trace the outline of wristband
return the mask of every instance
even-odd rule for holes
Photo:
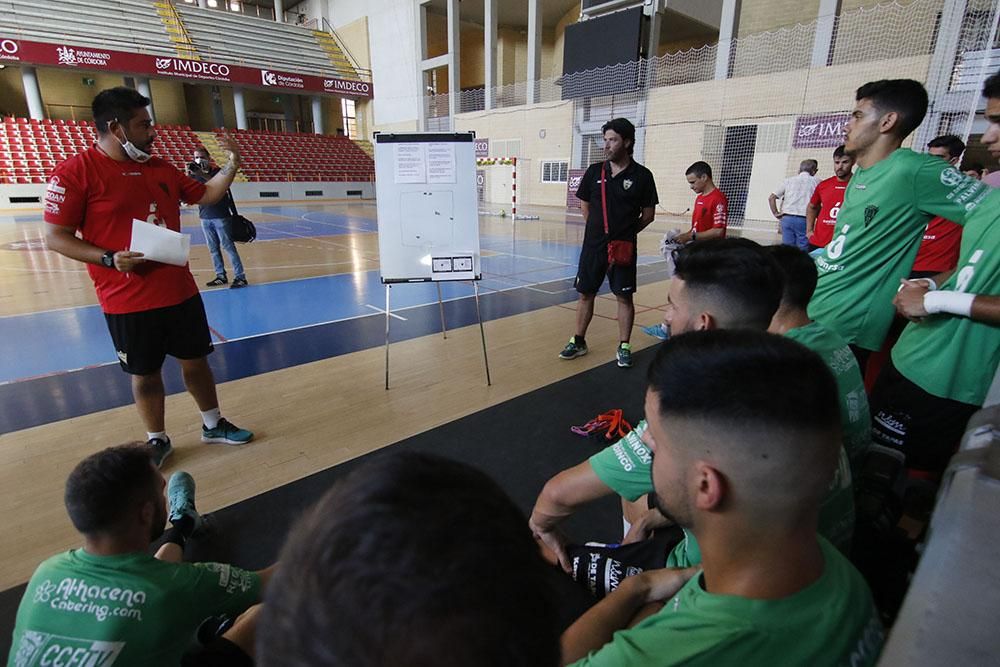
[[[695,229],[692,229],[691,232],[691,241],[695,241],[697,233]]]
[[[927,286],[928,291],[934,291],[938,289],[938,284],[931,278],[927,277],[925,278],[920,278],[915,280],[920,280],[924,281],[928,284],[928,288]]]
[[[925,294],[923,300],[924,309],[930,314],[945,313],[967,317],[971,316],[972,305],[976,295],[972,294],[954,291],[933,291]]]

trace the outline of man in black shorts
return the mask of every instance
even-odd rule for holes
[[[186,387],[202,412],[202,442],[240,445],[250,441],[254,434],[233,424],[221,416],[214,378],[206,356],[214,349],[203,304],[189,268],[150,260],[131,250],[133,224],[150,224],[180,232],[180,201],[205,205],[214,203],[226,195],[240,162],[236,144],[221,138],[220,143],[231,155],[230,161],[204,185],[184,175],[166,161],[149,155],[156,137],[147,108],[151,101],[131,88],[119,87],[100,92],[91,103],[99,140],[91,148],[59,164],[50,178],[45,199],[46,242],[49,249],[72,259],[86,263],[109,328],[122,369],[132,376],[132,390],[155,462],[159,466],[173,449],[165,430],[165,390],[160,369],[167,355],[178,358]]]
[[[611,290],[616,296],[620,344],[617,350],[618,367],[632,367],[630,336],[635,314],[633,295],[636,289],[636,242],[638,233],[652,222],[658,198],[653,177],[650,170],[632,160],[636,130],[628,119],[617,118],[607,122],[602,128],[606,160],[591,165],[581,180],[576,196],[581,200],[581,211],[587,223],[574,286],[579,294],[576,313],[576,333],[558,356],[567,360],[586,354],[588,350],[585,335],[594,313],[595,298],[606,276]],[[609,263],[609,242],[631,242],[631,262],[613,265]]]

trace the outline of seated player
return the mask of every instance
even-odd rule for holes
[[[837,382],[844,447],[850,461],[850,475],[855,478],[871,443],[871,423],[868,401],[859,367],[848,345],[839,335],[817,322],[810,320],[806,311],[817,281],[817,271],[814,261],[805,253],[787,246],[768,246],[767,250],[780,267],[784,276],[784,291],[781,303],[768,330],[795,340],[820,355],[833,373]]]
[[[883,643],[882,628],[866,584],[846,558],[816,532],[819,510],[842,446],[835,380],[821,358],[797,343],[768,333],[747,330],[691,332],[664,342],[649,370],[645,409],[649,425],[642,438],[652,454],[652,476],[658,510],[692,533],[701,547],[701,572],[693,568],[653,570],[630,577],[572,624],[562,635],[563,663],[581,667],[603,666],[662,667],[670,665],[874,665]]]
[[[520,511],[491,478],[467,465],[428,454],[411,452],[378,457],[332,488],[293,530],[281,555],[284,562],[261,613],[257,650],[259,665],[284,667],[367,666],[446,667],[553,667],[559,663],[559,626],[550,586],[551,569],[543,562]]]
[[[178,665],[204,618],[216,615],[236,615],[258,601],[272,570],[253,572],[218,563],[181,563],[184,545],[201,521],[194,504],[194,482],[187,473],[174,473],[168,487],[169,507],[163,496],[165,483],[154,462],[152,450],[139,442],[105,449],[84,459],[71,473],[66,483],[65,504],[74,527],[83,535],[83,547],[54,556],[42,563],[31,577],[18,610],[9,663],[23,666],[69,664]],[[172,525],[155,557],[148,554],[151,543],[162,535],[168,517]]]
[[[839,337],[809,320],[803,311],[816,281],[816,270],[810,258],[796,248],[769,247],[764,249],[748,241],[737,242],[759,248],[756,262],[740,262],[725,253],[703,257],[701,262],[691,261],[702,253],[698,245],[678,253],[679,281],[671,284],[666,322],[675,333],[718,328],[750,328],[786,334],[822,355],[837,377],[845,450],[822,508],[819,531],[844,553],[849,549],[854,522],[852,491],[852,470],[860,463],[870,441],[868,406],[856,360],[842,356],[849,349]],[[616,492],[626,501],[634,501],[651,491],[649,450],[640,442],[646,423],[640,422],[634,432],[577,466],[562,472],[548,481],[539,496],[531,519],[534,532],[558,557],[564,569],[580,581],[587,578],[580,570],[580,558],[595,558],[597,553],[611,561],[611,570],[641,567],[654,556],[647,549],[630,547],[625,552],[588,548],[567,549],[557,525],[587,502]],[[645,512],[640,501],[639,505],[626,505],[632,525],[626,527],[626,545],[647,538],[653,530],[664,526],[664,517],[655,511]],[[795,285],[787,284],[777,311],[765,295],[774,287],[766,288],[758,272],[769,266]],[[688,534],[666,561],[674,565],[685,551],[696,552],[697,546]],[[605,582],[585,582],[597,594],[611,588]],[[694,325],[690,312],[701,313]],[[750,314],[750,309],[757,309],[756,317]],[[675,310],[683,316],[675,319]]]

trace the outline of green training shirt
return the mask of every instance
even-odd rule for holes
[[[1000,360],[1000,326],[976,321],[966,317],[942,313],[932,315],[917,323],[911,323],[906,327],[892,351],[893,363],[902,375],[932,395],[978,406],[983,404]],[[994,191],[982,206],[978,207],[967,219],[962,238],[960,256],[956,271],[939,289],[994,296],[1000,295],[1000,192]]]
[[[795,594],[776,600],[758,600],[729,595],[715,595],[704,590],[701,574],[695,576],[658,612],[631,628],[616,632],[608,644],[575,663],[573,667],[642,667],[744,665],[793,665],[862,667],[875,664],[884,640],[884,634],[867,585],[848,560],[827,542],[819,539],[825,562],[823,574],[818,580]]]
[[[862,376],[856,358],[843,338],[835,332],[818,322],[813,322],[807,325],[789,330],[784,336],[796,341],[820,355],[835,377],[839,397],[843,443],[849,459],[851,472],[855,477],[860,471],[860,467],[871,443],[871,419],[868,401]]]
[[[838,217],[833,239],[817,259],[818,283],[809,307],[809,316],[839,333],[847,342],[869,350],[880,349],[894,316],[892,299],[902,279],[909,275],[927,223],[936,215],[964,225],[966,216],[983,202],[990,188],[979,181],[965,175],[938,157],[899,148],[887,158],[866,169],[858,169],[851,179]]]
[[[257,574],[228,565],[213,563],[169,563],[141,553],[97,557],[80,549],[59,554],[42,563],[29,581],[18,610],[8,665],[27,667],[50,665],[178,665],[184,651],[193,644],[197,628],[206,617],[219,614],[237,615],[260,599],[261,583]]]

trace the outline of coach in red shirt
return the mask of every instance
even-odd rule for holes
[[[806,211],[808,246],[809,252],[828,245],[832,239],[838,213],[841,208],[854,165],[854,157],[845,153],[844,145],[836,147],[833,154],[835,175],[820,182],[813,193]]]
[[[230,162],[205,184],[194,181],[163,160],[149,155],[156,136],[147,107],[151,101],[131,88],[119,87],[102,91],[93,100],[92,109],[99,140],[94,146],[57,166],[49,182],[45,200],[46,242],[50,250],[87,264],[122,368],[132,375],[132,387],[136,405],[147,430],[147,440],[158,466],[173,450],[164,426],[165,392],[160,369],[167,354],[179,360],[186,386],[202,413],[202,441],[239,445],[250,441],[254,435],[221,417],[213,374],[206,360],[213,347],[202,300],[188,266],[175,266],[144,259],[141,253],[129,251],[133,219],[180,232],[180,201],[208,205],[225,196],[240,163],[236,144],[222,139],[219,144],[232,155]]]

